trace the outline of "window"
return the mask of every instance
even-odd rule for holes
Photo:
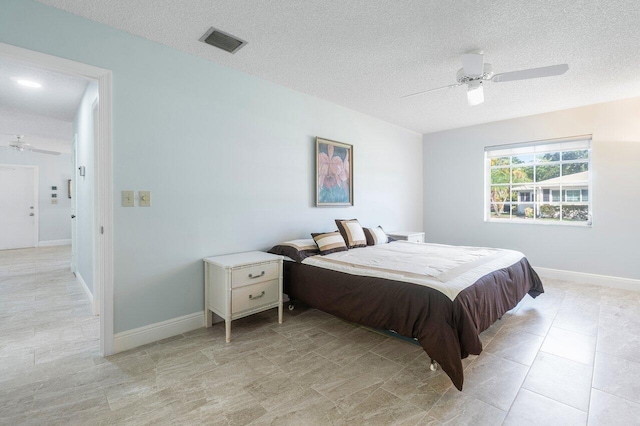
[[[485,152],[486,176],[485,221],[569,224],[591,225],[591,207],[590,198],[591,186],[590,171],[591,149],[591,136],[568,139],[486,147]]]
[[[580,201],[580,197],[581,191],[579,190],[565,190],[565,201],[570,202],[578,202]]]

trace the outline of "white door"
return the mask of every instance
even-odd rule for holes
[[[36,190],[37,175],[35,167],[29,167],[9,165],[0,165],[0,249],[12,249],[30,247],[35,247],[38,241],[37,230],[37,197]]]
[[[77,231],[77,222],[76,218],[77,210],[77,178],[76,180],[77,172],[77,134],[72,141],[71,154],[71,165],[72,169],[71,178],[71,218],[70,216],[71,223],[72,249],[71,271],[75,274],[77,273],[77,246],[78,248],[77,240],[78,236]]]

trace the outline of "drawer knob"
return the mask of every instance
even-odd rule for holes
[[[254,275],[250,273],[248,276],[250,279],[253,279],[261,277],[265,275],[265,271],[263,271],[258,275]]]
[[[249,299],[252,300],[253,300],[263,297],[265,295],[265,291],[262,291],[258,296],[254,296],[251,294],[249,295]]]

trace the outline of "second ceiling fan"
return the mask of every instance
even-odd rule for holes
[[[564,74],[569,68],[568,64],[561,64],[509,72],[494,74],[491,64],[485,63],[484,58],[482,53],[469,53],[462,55],[462,60],[463,68],[457,71],[456,79],[457,83],[446,86],[426,90],[402,96],[404,98],[415,96],[435,91],[457,87],[463,85],[467,85],[467,98],[469,106],[479,105],[484,102],[483,83],[488,81],[496,83],[555,76]]]
[[[60,155],[60,152],[47,150],[39,149],[24,141],[24,135],[15,135],[16,140],[9,143],[8,146],[2,147],[2,148],[14,150],[19,152],[28,151],[45,154],[52,155]]]

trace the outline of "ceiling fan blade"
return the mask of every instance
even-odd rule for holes
[[[555,65],[543,67],[497,74],[492,77],[491,81],[496,82],[503,82],[547,77],[561,75],[565,73],[569,68],[568,64],[558,64],[560,65]]]
[[[481,83],[473,85],[469,85],[467,93],[468,105],[471,106],[475,106],[480,104],[484,102],[484,98],[483,87]]]
[[[32,152],[40,153],[44,154],[55,155],[60,155],[60,152],[44,150],[33,148],[28,147],[30,148],[25,147],[24,149],[26,149]]]
[[[464,74],[470,76],[480,76],[483,74],[484,66],[483,54],[474,53],[462,54],[462,59]]]
[[[461,83],[458,83],[450,85],[436,88],[418,92],[416,93],[401,96],[401,98],[406,98],[415,96],[431,92],[457,87],[461,85]]]

